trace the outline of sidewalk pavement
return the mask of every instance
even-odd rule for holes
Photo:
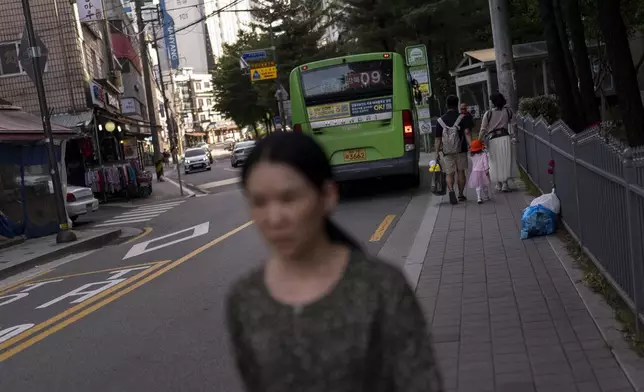
[[[636,386],[644,373],[641,359],[619,364],[614,355],[631,358],[635,353],[618,353],[606,343],[587,307],[565,267],[565,262],[551,245],[553,238],[542,237],[523,241],[519,239],[521,211],[527,205],[524,193],[495,194],[493,200],[478,206],[474,194],[468,194],[470,201],[452,207],[445,196],[438,207],[438,212],[418,283],[416,294],[431,324],[436,348],[447,391],[469,392],[504,391],[520,392],[543,391],[551,392],[640,391],[644,389],[634,389],[622,368],[630,370],[629,377]],[[595,298],[596,306],[602,304]]]
[[[75,231],[78,240],[70,243],[60,244],[56,244],[56,235],[52,235],[39,238],[29,239],[20,244],[4,249],[0,250],[0,275],[11,270],[32,266],[36,264],[48,262],[67,255],[81,252],[101,247],[118,237],[121,233],[121,229],[97,230],[81,230]]]

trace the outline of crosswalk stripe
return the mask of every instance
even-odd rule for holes
[[[224,180],[216,181],[200,185],[199,184],[199,188],[204,189],[210,189],[227,185],[234,184],[241,182],[241,178],[238,177]]]
[[[124,212],[124,214],[133,213],[144,213],[153,212],[162,213],[170,210],[174,207],[162,207],[164,208],[146,209],[139,209],[131,210],[127,212]]]
[[[142,213],[134,213],[122,214],[115,217],[115,219],[125,218],[146,217],[154,217],[158,216],[162,214],[162,212],[144,212]]]
[[[102,223],[109,223],[122,221],[141,220],[146,219],[144,220],[149,220],[154,218],[157,216],[141,216],[139,217],[115,217],[111,219],[104,222]]]
[[[102,227],[119,225],[135,223],[146,222],[152,219],[153,218],[147,218],[143,219],[138,219],[128,220],[116,221],[112,220],[102,224],[96,225],[93,227]]]
[[[144,222],[146,222],[172,209],[185,202],[185,200],[177,201],[145,206],[138,207],[118,215],[109,220],[105,221],[103,223],[93,226],[96,227],[102,227],[120,225]]]
[[[170,204],[168,204],[152,205],[148,206],[144,206],[133,209],[136,210],[140,210],[157,209],[161,209],[165,208],[166,209],[170,209],[175,207],[183,203],[183,202],[184,201]]]

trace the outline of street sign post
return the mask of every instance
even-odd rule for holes
[[[277,79],[277,69],[274,65],[270,67],[256,68],[251,68],[250,72],[251,78],[253,82],[259,81]]]
[[[258,50],[255,50],[242,53],[242,59],[247,62],[249,62],[261,60],[266,58],[268,54],[266,50],[262,49]]]
[[[419,124],[423,134],[431,132],[431,115],[429,103],[429,98],[433,96],[429,67],[429,61],[425,45],[407,46],[405,50],[406,58],[406,62],[413,80],[412,84],[415,105]]]
[[[22,68],[32,81],[34,84],[36,83],[34,62],[32,58],[33,54],[30,50],[29,34],[28,33],[27,28],[25,28],[20,44],[20,53],[19,58]],[[35,50],[39,52],[39,60],[38,65],[40,74],[44,73],[48,56],[48,49],[40,38],[34,33],[36,43],[35,44]]]

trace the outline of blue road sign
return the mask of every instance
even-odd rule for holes
[[[245,61],[252,60],[258,60],[267,57],[267,52],[264,50],[255,50],[257,51],[244,52],[242,55],[242,59],[247,60]]]
[[[274,116],[274,121],[276,125],[281,125],[281,120],[280,116]]]

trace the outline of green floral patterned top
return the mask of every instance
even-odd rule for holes
[[[230,292],[227,304],[228,322],[238,369],[248,392],[435,392],[443,391],[439,370],[435,361],[431,340],[427,325],[417,301],[402,273],[394,267],[369,257],[358,251],[354,251],[343,276],[331,292],[316,302],[297,308],[279,303],[269,293],[264,282],[264,269],[260,268],[235,284]]]

